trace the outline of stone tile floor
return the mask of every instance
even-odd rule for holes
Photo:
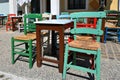
[[[29,69],[28,64],[28,63],[20,61],[17,61],[13,66],[11,63],[11,46],[10,42],[11,37],[23,33],[19,33],[19,31],[12,32],[10,31],[6,32],[5,29],[5,27],[1,26],[0,27],[0,59],[0,80],[61,80],[62,74],[60,73],[58,73],[57,65],[52,63],[44,62],[44,64],[39,69],[36,65],[36,61],[32,69]],[[112,41],[107,41],[107,44],[101,43],[102,54],[101,61],[101,80],[120,80],[120,48],[120,44],[116,42]],[[89,80],[89,78],[88,74],[81,71],[72,70],[72,69],[68,71],[67,78],[66,80]],[[50,65],[54,65],[55,66],[50,66]]]

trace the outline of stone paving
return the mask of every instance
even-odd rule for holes
[[[11,32],[11,31],[6,32],[4,27],[0,26],[0,58],[0,80],[61,80],[62,74],[58,72],[58,69],[56,64],[48,63],[49,62],[44,62],[44,64],[39,69],[36,65],[36,61],[34,64],[32,69],[29,69],[28,63],[26,62],[21,61],[17,61],[13,66],[11,63],[11,40],[10,40],[12,36],[18,35],[19,34],[23,34],[18,32],[20,31]],[[108,40],[106,44],[102,43],[101,42],[102,49],[101,47],[102,51],[101,66],[101,80],[120,80],[120,44],[116,42],[109,41]],[[67,79],[65,80],[89,80],[89,77],[87,73],[80,71],[78,71],[70,69],[67,74]],[[50,66],[53,65],[55,66]],[[91,78],[90,80],[92,80]]]

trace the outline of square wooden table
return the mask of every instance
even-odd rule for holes
[[[59,72],[62,73],[63,69],[64,55],[64,33],[65,29],[69,28],[74,26],[74,24],[72,20],[58,20],[54,19],[52,20],[48,20],[35,22],[36,26],[36,33],[37,41],[36,39],[37,47],[37,59],[36,57],[37,62],[37,66],[40,67],[42,65],[42,61],[46,61],[50,62],[57,63],[59,68]],[[43,46],[39,45],[43,43],[41,43],[41,39],[39,38],[43,37],[41,35],[41,30],[47,30],[58,31],[59,35],[59,54],[58,52],[59,56],[59,60],[55,60],[43,57],[42,54],[44,54],[40,51],[42,51],[41,47]],[[54,49],[55,48],[51,49],[54,50]],[[53,38],[52,39],[53,41]]]

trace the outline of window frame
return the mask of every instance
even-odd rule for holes
[[[84,10],[88,10],[88,6],[89,0],[86,0],[86,8],[84,9],[68,9],[68,0],[65,0],[65,10],[67,11],[71,11]]]

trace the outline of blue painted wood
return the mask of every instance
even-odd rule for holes
[[[113,40],[117,38],[119,43],[120,41],[120,28],[118,27],[119,28],[114,27],[116,28],[106,27],[105,26],[104,37],[104,43],[106,43],[107,39],[113,39]],[[114,36],[114,37],[113,38],[113,36]]]

